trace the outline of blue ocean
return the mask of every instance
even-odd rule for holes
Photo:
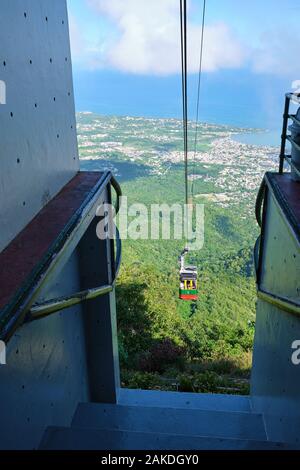
[[[244,128],[269,130],[263,133],[254,131],[250,134],[235,137],[247,143],[259,145],[280,145],[280,140],[284,95],[290,88],[290,83],[283,78],[277,78],[251,73],[247,70],[237,73],[230,71],[203,75],[202,81],[200,105],[200,121]],[[130,75],[109,71],[84,71],[74,70],[74,82],[76,105],[76,111],[90,111],[103,115],[126,115],[143,117],[180,118],[182,113],[181,88],[181,76],[158,77],[137,75]],[[190,119],[195,119],[196,111],[197,75],[190,75],[188,87],[189,93],[188,108]]]

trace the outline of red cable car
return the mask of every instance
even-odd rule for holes
[[[197,278],[198,277],[197,270],[196,266],[184,266],[184,257],[188,250],[189,249],[185,248],[180,257],[180,279],[179,294],[179,298],[183,300],[189,301],[193,300],[194,301],[198,299]]]

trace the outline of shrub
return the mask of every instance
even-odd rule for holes
[[[124,370],[126,371],[122,371],[122,385],[128,388],[133,389],[145,389],[143,390],[152,389],[162,389],[164,384],[164,383],[160,376],[156,373],[152,373],[137,371],[130,371]]]
[[[165,371],[168,367],[180,362],[184,355],[184,349],[175,344],[171,339],[167,338],[162,340],[158,340],[150,349],[150,350],[141,357],[139,364],[140,369],[144,371],[153,372],[157,372],[161,373]]]

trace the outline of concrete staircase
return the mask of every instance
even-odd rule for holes
[[[121,389],[118,404],[84,403],[79,404],[70,427],[49,427],[43,437],[40,448],[45,449],[118,450],[174,450],[178,449],[189,450],[209,450],[226,449],[230,450],[257,449],[288,449],[287,444],[272,442],[268,441],[262,415],[251,411],[251,403],[249,397],[223,395],[132,390]]]

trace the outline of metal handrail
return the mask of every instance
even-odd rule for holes
[[[300,126],[300,120],[296,117],[297,116],[293,114],[289,114],[289,117],[292,121],[293,119],[293,122]]]
[[[69,296],[63,296],[33,305],[28,313],[26,320],[27,323],[38,319],[44,318],[54,313],[79,304],[83,302],[97,298],[113,291],[120,267],[121,261],[121,241],[117,227],[116,230],[117,250],[116,261],[115,276],[111,284],[88,289],[75,293]]]
[[[89,289],[75,293],[70,296],[56,298],[42,303],[36,304],[30,309],[26,322],[29,322],[35,320],[40,319],[67,308],[71,307],[88,300],[93,299],[99,296],[104,295],[114,290],[112,285],[108,285],[90,289]]]
[[[265,194],[266,184],[265,179],[263,179],[259,188],[256,200],[255,207],[255,213],[257,222],[260,228],[262,225],[262,213],[261,215],[262,209],[262,205],[264,200]]]
[[[287,161],[290,166],[294,169],[299,177],[299,169],[295,167],[292,163],[292,161],[287,158],[286,151],[286,142],[288,141],[300,152],[300,145],[293,140],[292,136],[287,134],[288,130],[288,122],[290,118],[295,123],[300,125],[300,121],[297,116],[289,112],[290,108],[290,104],[291,100],[297,101],[298,104],[300,104],[300,93],[287,93],[285,96],[285,101],[283,117],[283,122],[281,140],[281,147],[279,159],[279,173],[282,175],[284,167],[284,161]]]
[[[286,135],[286,139],[299,151],[300,151],[300,145],[296,143],[293,139],[291,135]]]
[[[280,296],[276,295],[273,294],[260,288],[257,288],[257,295],[260,299],[265,301],[286,312],[289,313],[296,315],[300,315],[300,303],[296,302],[293,301],[285,297]]]
[[[294,171],[299,178],[300,178],[300,171],[293,162],[291,158],[291,156],[287,155],[285,155],[285,159],[288,163],[290,166]]]
[[[119,211],[120,207],[120,202],[122,194],[121,186],[119,184],[112,174],[111,175],[110,182],[116,193],[117,197],[116,203],[114,208],[115,210],[115,214],[117,215]]]
[[[91,300],[104,295],[113,291],[120,267],[121,263],[122,247],[121,240],[118,228],[116,226],[116,246],[117,250],[116,254],[115,263],[114,278],[110,284],[84,290],[73,294],[69,296],[65,296],[53,299],[43,302],[35,304],[30,308],[25,321],[29,322],[46,317],[61,310],[77,305],[88,300]],[[120,205],[120,199],[122,194],[121,187],[111,174],[111,184],[117,194],[117,198],[115,206],[115,214],[119,213]]]
[[[286,92],[286,97],[289,101],[293,99],[293,100],[298,101],[296,102],[300,104],[300,93],[292,92],[294,93],[291,92],[287,93]]]
[[[262,245],[263,230],[262,231],[262,235],[258,237],[255,244],[253,253],[256,279],[257,297],[269,303],[286,312],[299,315],[300,313],[300,303],[294,300],[278,295],[276,295],[263,289],[260,284],[259,273],[260,256]],[[289,114],[290,100],[296,98],[300,105],[300,94],[294,93],[287,93],[285,97],[285,104],[283,118],[283,123],[281,139],[281,147],[280,154],[279,173],[283,174],[284,161],[287,161],[291,168],[300,176],[300,171],[294,164],[290,156],[286,155],[285,151],[286,147],[286,141],[288,140],[296,149],[300,151],[300,147],[287,133],[288,120],[291,119],[296,123],[300,125],[300,122],[295,115]],[[266,182],[264,178],[260,186],[257,197],[255,207],[256,220],[260,228],[263,229],[262,225],[262,208],[266,193]]]
[[[62,297],[54,299],[38,304],[32,304],[43,284],[49,275],[48,270],[54,270],[57,263],[58,253],[62,253],[62,249],[65,244],[72,246],[78,235],[78,227],[82,218],[88,219],[89,217],[86,207],[94,201],[100,188],[105,186],[110,183],[117,195],[115,206],[115,215],[119,211],[122,192],[118,183],[110,172],[106,172],[99,181],[79,208],[78,208],[64,228],[62,232],[49,248],[48,252],[36,267],[32,273],[30,278],[16,294],[14,299],[2,310],[2,314],[0,326],[0,339],[7,343],[17,329],[27,322],[44,317],[68,307],[99,296],[112,291],[118,274],[121,262],[121,242],[119,233],[116,229],[116,251],[115,264],[113,272],[114,278],[110,285],[106,285],[78,292],[67,297]],[[76,230],[75,238],[73,239],[72,234]]]
[[[257,279],[258,264],[259,254],[261,238],[261,236],[259,236],[256,241],[254,247],[253,251],[253,255],[255,271],[256,279]]]
[[[256,241],[253,252],[253,253],[256,281],[257,297],[275,306],[280,309],[293,314],[300,315],[300,303],[288,298],[278,295],[276,295],[262,288],[260,285],[258,273],[259,267],[259,254],[261,247],[261,236],[259,236]],[[255,213],[256,211],[256,218],[259,226],[262,228],[262,207],[264,200],[266,192],[266,183],[264,178],[260,186],[256,202]]]

